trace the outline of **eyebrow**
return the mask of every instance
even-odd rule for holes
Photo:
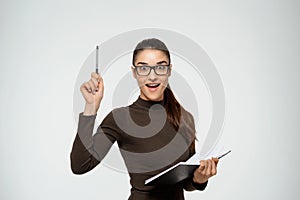
[[[135,65],[148,65],[148,63],[146,62],[139,62]],[[167,64],[167,61],[160,61],[155,64],[161,65],[159,64]]]
[[[139,62],[135,65],[139,65],[139,64],[143,65],[147,65],[149,63],[143,62]]]
[[[167,64],[167,61],[159,61],[161,62],[157,62],[157,64]]]

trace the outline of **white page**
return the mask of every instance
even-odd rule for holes
[[[223,146],[219,146],[215,148],[209,153],[205,156],[200,157],[202,156],[196,152],[196,154],[194,155],[189,159],[185,162],[180,162],[164,171],[146,180],[145,183],[146,184],[159,177],[171,170],[179,165],[199,165],[201,160],[211,159],[213,157],[219,157],[223,155],[228,152],[230,151],[225,149]]]
[[[210,152],[206,155],[204,156],[200,156],[200,154],[198,152],[185,162],[186,164],[197,165],[195,164],[200,164],[201,159],[202,160],[211,159],[213,157],[218,157],[224,154],[230,150],[226,150],[223,146],[218,146],[215,148]]]

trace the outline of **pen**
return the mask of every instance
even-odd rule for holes
[[[96,73],[98,74],[99,73],[98,70],[98,59],[99,51],[99,47],[97,44],[96,49]]]
[[[217,157],[219,159],[223,157],[232,151],[230,150],[225,153]]]

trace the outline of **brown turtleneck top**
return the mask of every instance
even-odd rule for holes
[[[149,186],[144,184],[145,180],[179,162],[184,161],[191,157],[195,152],[194,142],[195,128],[193,117],[188,111],[182,109],[182,119],[180,124],[180,128],[176,131],[166,118],[166,113],[163,105],[163,101],[147,101],[139,98],[129,106],[117,108],[111,111],[103,120],[94,135],[93,131],[96,115],[85,116],[80,112],[77,133],[73,145],[71,153],[71,168],[74,174],[82,174],[91,170],[101,162],[115,141],[117,143],[126,166],[130,177],[131,191],[130,200],[164,200],[168,199],[177,200],[184,200],[183,188],[187,191],[198,190],[204,190],[207,184],[196,184],[190,179],[185,180],[175,185],[157,186]]]

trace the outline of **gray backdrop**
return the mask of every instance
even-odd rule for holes
[[[1,100],[0,109],[0,199],[10,200],[25,199],[106,199],[127,199],[129,192],[129,179],[127,175],[101,165],[85,175],[79,176],[71,174],[69,156],[77,127],[73,114],[73,95],[75,82],[82,64],[97,44],[123,32],[146,27],[152,27],[173,30],[188,36],[202,47],[214,62],[223,82],[226,98],[226,119],[221,138],[222,144],[232,149],[232,153],[219,162],[218,175],[210,180],[208,187],[204,192],[186,192],[186,199],[299,199],[299,163],[298,149],[300,87],[299,74],[300,26],[299,1],[291,0],[241,1],[237,0],[221,1],[143,1],[61,1],[53,0],[41,1],[33,0],[23,1],[7,0],[0,3],[0,77]]]

